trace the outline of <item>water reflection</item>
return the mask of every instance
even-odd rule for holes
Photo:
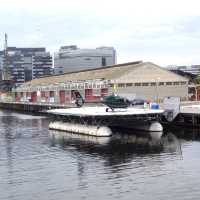
[[[116,133],[110,138],[100,138],[57,131],[50,131],[52,145],[61,147],[67,153],[72,152],[73,155],[77,155],[77,171],[79,183],[79,190],[88,190],[89,185],[88,174],[91,169],[94,174],[96,173],[97,179],[102,179],[98,174],[100,162],[104,167],[103,173],[100,169],[101,172],[100,176],[106,176],[105,180],[103,182],[114,182],[119,191],[124,187],[120,184],[120,180],[127,179],[127,185],[129,185],[129,189],[126,189],[126,193],[132,193],[132,188],[137,191],[137,185],[145,185],[145,179],[149,180],[149,177],[159,176],[166,176],[168,172],[165,171],[165,164],[176,161],[181,157],[180,144],[176,136],[171,133],[165,134],[158,143],[154,143],[150,137],[142,137],[137,135]],[[95,164],[91,163],[91,159],[94,160]],[[120,191],[115,194],[119,195]],[[110,195],[114,195],[112,191]]]
[[[162,152],[169,152],[171,153],[176,152],[181,153],[180,149],[180,144],[176,136],[171,133],[166,134],[158,141],[153,140],[149,137],[141,136],[130,134],[115,133],[112,137],[97,137],[81,135],[65,132],[60,131],[50,130],[51,144],[53,146],[60,145],[63,149],[68,150],[72,147],[74,148],[79,152],[92,155],[97,155],[102,157],[108,160],[111,165],[116,164],[123,163],[132,158],[136,156],[141,155],[140,156],[148,154],[158,154]]]
[[[174,153],[175,152],[181,155],[182,155],[181,143],[175,135],[170,132],[169,132],[163,136],[162,139],[163,148],[164,152]]]
[[[199,199],[200,192],[199,187],[200,182],[198,178],[199,174],[200,153],[199,142],[190,140],[198,140],[198,132],[179,129],[175,131],[167,131],[162,137],[160,141],[155,142],[148,135],[144,137],[139,136],[140,134],[116,131],[113,137],[107,138],[99,138],[74,134],[70,134],[65,132],[49,131],[48,128],[49,121],[40,117],[14,113],[0,113],[0,190],[0,199],[7,200],[26,200],[27,198],[31,200],[40,199],[57,199],[61,200],[70,199],[94,199],[98,200],[103,199],[133,199],[137,200],[146,199],[161,199],[165,200],[172,199],[178,200],[183,199]],[[177,137],[172,133],[177,133]],[[186,139],[179,139],[185,137]]]
[[[2,143],[1,147],[5,149],[5,156],[3,154],[0,158],[4,158],[5,157],[7,161],[8,173],[12,175],[13,164],[13,160],[14,160],[17,153],[15,149],[20,150],[24,148],[24,151],[27,147],[26,144],[26,140],[30,138],[30,141],[35,138],[40,137],[41,131],[45,132],[45,127],[48,127],[48,120],[44,120],[43,117],[39,116],[33,116],[25,114],[11,112],[9,111],[1,111],[0,114],[0,141],[2,141]],[[4,151],[1,151],[0,154]]]
[[[200,130],[199,128],[183,127],[167,127],[166,129],[171,132],[176,134],[177,138],[183,139],[186,140],[200,141]]]
[[[4,130],[5,131],[4,134],[5,146],[7,159],[7,163],[8,169],[7,167],[8,173],[8,174],[12,174],[13,170],[13,161],[12,157],[13,153],[12,140],[13,136],[12,125],[13,127],[13,122],[14,121],[10,120],[10,115],[6,116],[5,115],[2,119],[3,125],[5,122],[7,126],[6,127]]]

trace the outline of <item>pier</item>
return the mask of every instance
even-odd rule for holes
[[[177,97],[169,97],[164,99],[163,108],[165,111],[162,118],[162,123],[165,124],[175,126],[182,126],[189,127],[200,128],[200,102],[198,101],[189,101],[181,102],[179,98]]]
[[[40,113],[44,113],[48,110],[50,109],[65,108],[69,108],[70,106],[71,105],[54,104],[43,104],[27,102],[28,103],[22,102],[0,102],[0,108],[3,109],[18,111],[23,112]]]
[[[192,101],[188,102],[189,101],[185,102],[181,102],[179,111],[177,111],[176,116],[171,120],[166,119],[165,112],[162,117],[162,118],[159,119],[161,123],[162,124],[166,125],[181,126],[191,127],[200,128],[200,102],[196,101]],[[77,106],[72,104],[67,104],[47,103],[42,103],[22,102],[0,102],[0,108],[3,109],[29,113],[42,114],[48,115],[50,114],[46,112],[49,110],[54,109],[59,109],[74,108]],[[84,105],[88,106],[92,106],[99,105],[101,104],[95,103],[87,103]],[[108,121],[109,121],[108,117],[104,116],[105,117],[101,116],[101,120],[103,122],[107,120]],[[170,110],[169,115],[170,117],[172,114],[172,110]],[[145,118],[141,118],[142,121]],[[127,123],[128,125],[128,119],[127,121],[126,125]],[[154,117],[152,119],[156,117],[154,115]],[[102,119],[103,117],[104,119],[103,121]],[[153,116],[152,114],[151,117]],[[116,125],[118,124],[117,122]]]
[[[200,105],[197,101],[196,104],[191,104],[191,102],[186,104],[185,104],[180,107],[180,111],[178,115],[176,116],[172,122],[173,125],[177,125],[191,127],[200,128]]]

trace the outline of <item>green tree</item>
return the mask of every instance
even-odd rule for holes
[[[194,80],[195,85],[196,84],[200,84],[200,76],[197,76]]]

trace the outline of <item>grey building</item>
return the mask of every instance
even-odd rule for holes
[[[3,51],[0,51],[0,80],[2,80],[2,76],[3,62],[3,55],[4,55]]]
[[[43,55],[40,57],[47,57],[48,61],[48,67],[52,67],[52,59],[49,53],[47,53],[45,48],[23,48],[11,47],[7,47],[7,68],[9,69],[10,79],[14,81],[15,85],[19,85],[27,81],[29,81],[33,79],[33,78],[40,77],[44,75],[49,75],[49,72],[46,73],[46,70],[41,70],[41,68],[47,69],[46,68],[46,62],[40,61],[40,65],[38,61],[38,56]],[[35,69],[39,70],[39,67],[41,72],[43,73],[39,72],[40,75],[37,74],[39,73],[35,73]],[[3,58],[2,61],[2,67],[4,66],[5,58]],[[46,58],[41,58],[44,59]]]
[[[186,66],[182,66],[170,65],[172,66],[167,66],[167,68],[168,70],[176,72],[177,71],[181,71],[185,73],[188,73],[194,75],[200,75],[200,65],[194,65]]]
[[[24,55],[19,53],[19,54],[18,53],[11,55],[12,54],[8,54],[9,59],[8,64],[10,75],[11,80],[13,80],[16,85],[17,85],[21,84],[25,82],[25,76],[23,62],[24,64]]]
[[[55,53],[54,56],[54,73],[57,74],[64,74],[62,73],[77,71],[87,69],[91,69],[103,66],[113,65],[116,64],[116,52],[114,48],[112,47],[101,47],[94,49],[80,49],[76,47],[78,46],[73,45],[71,46],[64,46],[60,48],[59,52]]]
[[[49,52],[43,52],[41,53],[36,53],[32,58],[32,79],[39,78],[44,76],[51,75],[53,71],[51,70],[53,69],[52,66],[52,57]]]

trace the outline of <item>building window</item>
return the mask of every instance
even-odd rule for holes
[[[85,88],[88,88],[88,83],[85,83]]]
[[[151,82],[150,85],[152,86],[156,86],[156,83],[155,82]]]
[[[119,86],[117,87],[125,87],[125,84],[121,83],[117,85]]]
[[[173,85],[179,85],[179,82],[173,82]]]
[[[132,83],[128,83],[127,82],[126,87],[132,87],[134,85]]]
[[[85,58],[85,60],[91,60],[91,58]]]
[[[163,86],[164,84],[164,82],[159,82],[159,86]]]
[[[106,66],[106,58],[104,57],[102,57],[102,66]]]
[[[186,82],[181,82],[181,85],[186,85]]]
[[[114,84],[109,84],[110,87],[114,87]]]
[[[95,83],[93,83],[92,86],[92,88],[97,88]]]
[[[148,86],[150,84],[148,83],[144,82],[146,83],[142,83],[142,86]]]
[[[108,88],[102,88],[101,91],[101,96],[103,97],[107,95],[108,93]]]
[[[91,89],[92,88],[92,84],[88,84],[88,88]]]
[[[141,86],[141,83],[135,83],[135,86]]]
[[[166,82],[166,85],[172,85],[172,82]]]

